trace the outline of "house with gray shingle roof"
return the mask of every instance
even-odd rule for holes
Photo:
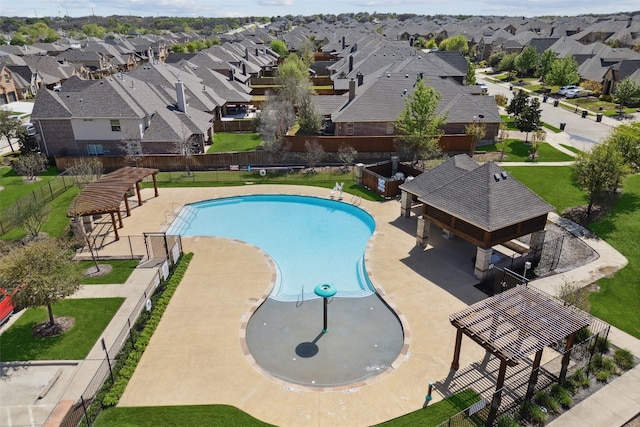
[[[493,247],[528,234],[532,235],[530,240],[531,252],[539,254],[544,242],[544,232],[547,216],[554,208],[493,162],[478,164],[466,155],[462,154],[452,157],[442,164],[401,185],[401,215],[407,217],[411,215],[412,204],[417,200],[422,204],[416,235],[416,242],[425,248],[429,236],[431,224],[441,228],[448,239],[457,236],[476,245],[477,249],[474,271],[475,276],[482,281],[487,275],[492,261]]]
[[[188,106],[189,99],[184,93],[184,85],[179,82],[175,83],[175,89],[166,88],[121,74],[98,80],[82,80],[76,77],[70,78],[59,91],[41,90],[36,98],[31,119],[41,135],[40,150],[48,156],[81,156],[106,154],[117,155],[125,153],[124,141],[140,141],[144,154],[167,154],[176,152],[176,148],[182,141],[189,140],[201,152],[212,134],[212,115]]]

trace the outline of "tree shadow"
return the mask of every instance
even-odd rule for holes
[[[619,221],[620,216],[628,215],[634,212],[640,211],[640,196],[636,193],[622,193],[616,200],[610,213],[600,220],[594,222],[588,225],[590,230],[591,230],[599,237],[606,240],[614,233],[618,230]]]

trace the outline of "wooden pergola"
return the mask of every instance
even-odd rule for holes
[[[501,396],[507,366],[514,366],[531,354],[535,355],[527,389],[526,399],[530,399],[533,395],[538,378],[538,373],[543,351],[545,347],[566,339],[565,351],[562,360],[560,379],[565,379],[576,332],[590,325],[591,318],[586,313],[569,306],[565,306],[560,302],[532,288],[524,286],[517,286],[512,289],[481,301],[451,315],[450,321],[457,329],[454,354],[451,369],[458,370],[462,335],[466,335],[496,357],[501,361],[496,385],[486,426],[492,424],[501,402]]]
[[[124,200],[127,216],[131,215],[127,193],[135,187],[138,205],[142,205],[140,190],[140,183],[151,174],[153,181],[155,198],[159,196],[156,178],[159,169],[128,167],[124,167],[103,176],[96,181],[88,185],[79,193],[71,204],[66,215],[71,218],[82,217],[91,215],[110,214],[115,234],[115,239],[119,241],[118,228],[123,228],[120,206]],[[118,224],[116,224],[115,214],[118,218]]]

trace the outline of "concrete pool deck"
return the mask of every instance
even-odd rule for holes
[[[274,276],[271,259],[258,248],[241,242],[212,238],[184,238],[184,250],[194,253],[194,259],[165,314],[120,402],[120,406],[145,406],[229,403],[266,422],[278,425],[372,425],[422,408],[429,381],[435,381],[448,377],[456,330],[447,320],[450,314],[484,298],[484,294],[474,288],[471,259],[475,254],[475,247],[459,239],[447,240],[433,232],[426,250],[415,246],[415,218],[400,218],[399,202],[392,200],[385,202],[362,202],[361,206],[376,218],[376,231],[366,252],[369,275],[383,298],[397,312],[406,333],[402,356],[382,374],[351,386],[317,390],[285,382],[269,375],[256,366],[243,341],[243,326],[268,293]],[[135,235],[167,228],[167,212],[174,212],[176,203],[183,204],[213,198],[245,194],[279,193],[328,197],[331,190],[312,187],[249,185],[244,187],[161,189],[159,198],[153,198],[150,190],[143,190],[144,206],[133,209],[131,217],[125,219],[121,235]],[[485,352],[477,345],[464,337],[460,365],[464,367],[483,358]],[[608,265],[601,253],[600,264]],[[442,397],[434,392],[434,402]]]

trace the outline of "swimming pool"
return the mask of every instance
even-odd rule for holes
[[[374,290],[366,273],[364,262],[364,250],[375,229],[375,221],[366,211],[347,203],[314,197],[287,195],[251,195],[209,200],[185,206],[169,228],[167,234],[187,236],[217,236],[240,240],[259,247],[271,256],[278,269],[278,277],[269,298],[281,301],[295,301],[318,298],[312,291],[317,284],[332,283],[338,290],[336,297],[361,297],[373,294]]]

